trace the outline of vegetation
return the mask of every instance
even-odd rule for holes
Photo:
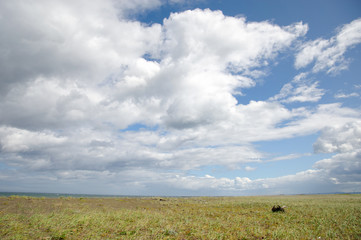
[[[308,195],[286,196],[243,197],[153,198],[50,198],[16,197],[0,197],[0,239],[51,239],[55,240],[68,239],[361,239],[361,195]],[[274,205],[286,205],[285,212],[271,212]]]

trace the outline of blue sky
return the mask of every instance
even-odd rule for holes
[[[3,33],[0,39],[0,182],[0,191],[43,192],[134,195],[250,195],[355,192],[361,192],[361,44],[361,1],[310,1],[160,0],[52,1],[39,1],[1,1],[0,6],[0,27]]]

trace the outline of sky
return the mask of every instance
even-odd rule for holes
[[[306,0],[300,1],[268,0],[96,0],[92,1],[2,0],[0,7],[0,191],[129,195],[196,196],[225,196],[329,193],[338,192],[361,192],[361,2],[357,0]]]

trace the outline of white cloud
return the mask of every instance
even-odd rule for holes
[[[313,72],[325,71],[328,73],[336,73],[347,68],[348,66],[348,60],[344,56],[344,55],[348,49],[353,47],[361,42],[361,19],[357,19],[348,24],[346,24],[338,31],[337,35],[327,40],[325,39],[318,39],[307,43],[302,46],[301,51],[297,54],[295,62],[295,68],[301,68],[305,67],[315,60],[315,63],[313,68]]]
[[[337,184],[346,183],[354,183],[361,184],[361,145],[361,124],[360,120],[355,122],[351,122],[344,125],[326,128],[322,133],[320,137],[314,145],[315,152],[333,153],[337,153],[337,154],[328,159],[326,159],[316,162],[314,166],[317,169],[321,169],[327,173]]]
[[[283,103],[300,102],[316,102],[320,100],[324,94],[324,90],[319,88],[318,89],[319,82],[315,82],[307,79],[307,73],[301,73],[296,76],[292,81],[284,85],[280,91],[280,93],[269,99],[272,101],[279,101]]]
[[[305,135],[319,131],[326,127],[337,126],[345,124],[345,123],[357,120],[360,118],[360,112],[356,110],[350,108],[342,107],[342,105],[338,103],[333,104],[322,104],[318,105],[316,109],[306,112],[305,113],[305,117],[301,118],[290,123],[284,128],[279,130],[280,132],[284,131],[289,132],[299,133],[303,132]]]
[[[341,125],[347,122],[356,120],[360,118],[360,112],[353,109],[344,107],[340,104],[322,104],[315,107],[310,107],[306,108],[302,107],[290,110],[277,102],[251,101],[248,105],[238,105],[239,109],[231,119],[226,122],[222,122],[216,125],[209,127],[203,126],[199,133],[202,133],[204,141],[213,146],[220,139],[225,143],[245,143],[290,138],[298,136],[303,136],[316,133],[327,126]]]
[[[252,142],[288,138],[317,132],[326,126],[341,125],[361,117],[358,111],[343,107],[339,104],[328,104],[305,108],[288,109],[283,103],[290,102],[317,102],[325,92],[318,88],[318,83],[297,78],[272,101],[253,101],[240,105],[234,95],[242,94],[242,90],[256,85],[255,77],[264,75],[264,68],[308,30],[307,24],[297,23],[284,28],[268,22],[247,22],[244,18],[228,17],[219,11],[203,10],[199,9],[172,14],[163,24],[147,25],[124,17],[159,7],[165,1],[79,1],[72,3],[65,1],[1,1],[0,6],[0,16],[7,21],[0,21],[2,36],[0,40],[0,61],[4,63],[0,67],[0,112],[5,114],[0,114],[0,160],[6,170],[0,170],[0,178],[7,181],[4,186],[20,180],[24,184],[43,184],[51,191],[51,183],[64,190],[75,183],[85,189],[90,181],[99,192],[105,191],[100,184],[110,184],[109,191],[126,191],[134,193],[155,189],[177,193],[187,190],[217,192],[235,192],[243,190],[276,189],[279,183],[291,179],[295,182],[312,181],[320,170],[299,173],[296,177],[286,177],[278,179],[223,178],[190,176],[185,172],[211,165],[220,165],[230,169],[238,169],[244,165],[259,162],[266,157],[253,146]],[[359,39],[347,33],[346,28],[339,33],[340,39],[354,39],[352,45]],[[131,131],[138,124],[143,124],[144,129]],[[247,165],[246,171],[256,170]],[[168,1],[171,5],[180,1]]]
[[[205,177],[185,176],[178,175],[174,176],[168,176],[164,183],[165,186],[169,185],[181,189],[185,189],[191,192],[208,195],[220,195],[224,194],[237,195],[241,193],[250,195],[255,194],[273,194],[271,195],[280,194],[293,194],[298,192],[298,191],[310,193],[322,193],[335,190],[333,182],[323,176],[324,173],[320,170],[308,170],[292,175],[284,176],[275,178],[257,179],[252,180],[252,179],[245,177],[237,177],[233,179],[227,178],[217,178],[206,175]]]
[[[260,67],[267,60],[274,58],[280,50],[290,45],[292,41],[306,32],[307,26],[297,24],[283,28],[266,22],[258,23],[248,23],[242,18],[225,17],[221,12],[197,10],[174,14],[166,19],[163,26],[158,25],[146,26],[138,22],[119,18],[118,11],[141,5],[143,1],[132,2],[118,1],[115,9],[111,1],[96,1],[89,4],[82,2],[70,5],[65,2],[38,2],[29,7],[27,3],[17,2],[13,5],[3,1],[2,11],[7,20],[0,48],[8,54],[1,55],[7,64],[2,70],[2,89],[9,95],[1,103],[0,108],[10,114],[2,116],[2,124],[13,124],[17,127],[30,129],[88,125],[109,125],[118,128],[124,128],[134,123],[140,122],[153,125],[160,124],[175,128],[185,128],[227,120],[233,113],[237,102],[233,95],[241,89],[254,86],[254,81],[248,77],[234,72],[249,70],[249,66]],[[147,54],[158,61],[145,60],[141,57]],[[159,1],[148,2],[150,8],[158,6]],[[18,16],[26,20],[27,24],[20,21]],[[204,33],[200,34],[199,29],[203,29]],[[22,29],[16,32],[11,29]],[[35,104],[40,107],[30,107]],[[38,61],[32,61],[35,57]]]
[[[310,153],[306,153],[302,154],[293,153],[291,154],[285,155],[283,156],[275,157],[269,160],[264,161],[266,162],[283,161],[292,159],[296,159],[304,156],[308,156],[312,155]]]
[[[340,125],[326,128],[322,131],[322,133],[320,137],[314,145],[315,152],[323,152],[327,153],[340,152],[340,153],[358,150],[361,148],[361,122],[355,121],[357,122],[351,122],[344,125]]]
[[[230,63],[237,71],[241,71],[253,66],[259,66],[264,64],[264,59],[274,57],[278,51],[290,45],[292,41],[306,33],[308,27],[300,23],[283,28],[266,22],[256,23],[246,23],[244,18],[225,17],[220,11],[198,10],[172,14],[164,23],[166,38],[165,47],[167,54],[164,56],[174,60],[192,60],[193,64],[204,66],[208,61],[220,63],[219,67],[213,64],[209,67],[218,68],[223,68]]]
[[[314,168],[319,169],[326,171],[330,179],[337,180],[337,184],[344,183],[356,183],[361,185],[360,177],[361,177],[361,151],[351,151],[353,152],[341,153],[335,155],[331,158],[322,160],[317,162],[314,166]]]
[[[26,130],[13,128],[14,127],[0,127],[0,137],[1,151],[6,152],[13,152],[34,151],[38,151],[45,147],[46,148],[55,147],[60,145],[66,142],[67,138],[54,135],[53,133],[45,131],[41,132],[31,132]]]
[[[227,120],[234,113],[237,102],[233,95],[242,89],[256,85],[249,77],[233,72],[248,70],[250,66],[255,67],[264,65],[265,60],[274,58],[280,50],[290,45],[293,40],[305,33],[307,27],[301,24],[297,24],[283,28],[266,22],[260,23],[248,23],[243,19],[226,17],[220,12],[196,10],[171,15],[165,22],[162,30],[160,25],[144,26],[137,22],[131,22],[117,18],[116,12],[108,1],[98,12],[99,1],[83,8],[79,15],[75,14],[78,5],[67,6],[63,1],[37,5],[37,16],[25,6],[20,12],[16,6],[6,4],[2,11],[31,19],[26,27],[11,17],[8,24],[16,28],[20,26],[26,29],[21,37],[26,43],[31,34],[40,34],[38,39],[31,42],[32,46],[24,46],[16,41],[11,44],[3,43],[4,49],[12,49],[6,57],[7,63],[12,66],[17,65],[16,71],[22,76],[15,76],[10,68],[4,68],[2,74],[5,80],[3,89],[8,89],[8,98],[3,101],[0,107],[11,114],[3,116],[2,123],[28,128],[78,126],[85,124],[101,126],[107,124],[121,129],[138,122],[148,124],[163,124],[169,127],[182,129]],[[55,41],[48,47],[44,48],[46,42],[54,37],[53,29],[63,29],[57,32],[63,40],[59,42]],[[155,61],[146,60],[141,57],[145,54],[150,54],[159,59]],[[17,60],[15,51],[22,51],[22,58]],[[10,41],[14,34],[11,30],[5,37]],[[42,59],[33,66],[32,58]],[[39,23],[44,30],[38,33]],[[13,85],[17,82],[27,82],[22,85]],[[205,34],[200,34],[198,29],[204,29]],[[42,12],[56,11],[54,15]],[[42,107],[32,108],[33,103]],[[49,20],[52,26],[44,25]],[[67,65],[74,60],[74,66]],[[224,34],[217,34],[222,30]],[[36,18],[43,15],[42,19]]]
[[[6,20],[0,22],[0,27],[5,34],[0,41],[0,58],[3,63],[0,68],[2,78],[1,85],[2,92],[6,91],[17,83],[28,81],[40,76],[45,77],[58,77],[80,83],[84,86],[97,84],[102,79],[122,65],[147,53],[153,51],[159,41],[160,31],[160,25],[145,26],[138,22],[134,22],[118,19],[116,11],[111,1],[78,1],[72,4],[62,1],[26,1],[1,1],[0,6],[1,17]],[[122,29],[116,32],[115,29]]]
[[[349,94],[341,93],[336,94],[333,96],[337,99],[342,98],[344,98],[359,97],[360,95],[358,93],[354,92]]]
[[[253,171],[257,169],[258,168],[247,166],[244,168],[246,171]]]
[[[323,50],[329,45],[329,41],[327,40],[322,39],[318,39],[307,43],[302,46],[302,49],[298,55],[296,56],[295,65],[296,68],[301,68],[305,67],[313,61],[320,55],[321,55]]]
[[[348,67],[348,61],[344,56],[347,50],[353,47],[361,42],[361,19],[357,19],[350,23],[345,25],[338,31],[337,35],[327,40],[325,39],[319,39],[303,44],[300,51],[296,56],[295,62],[295,66],[297,69],[305,67],[313,62],[315,63],[311,72],[304,72],[299,74],[290,82],[284,85],[281,90],[280,93],[269,99],[273,101],[279,101],[284,103],[297,102],[316,102],[320,100],[324,94],[325,90],[318,88],[319,82],[311,80],[310,77],[311,73],[316,73],[321,71],[325,71],[328,73],[336,73]],[[335,98],[342,98],[356,96],[355,94],[350,95],[338,94]]]

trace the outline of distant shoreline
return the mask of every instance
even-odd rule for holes
[[[57,198],[62,197],[75,197],[80,198],[78,197],[89,198],[103,198],[122,197],[149,197],[151,196],[146,196],[126,195],[112,195],[92,194],[80,194],[60,193],[45,193],[25,192],[0,192],[0,196],[6,197],[13,196],[20,196],[39,197]]]
[[[203,197],[252,197],[252,196],[216,196],[178,196],[156,195],[117,195],[95,194],[81,194],[59,193],[46,193],[26,192],[0,192],[0,197],[20,196],[37,197],[58,198],[63,197],[86,198],[142,198],[153,197],[176,198],[182,198]],[[346,194],[361,194],[361,192],[335,192],[331,193],[317,193],[295,194],[290,194],[268,195],[256,195],[253,197],[259,196],[284,196],[307,195],[323,195]]]

